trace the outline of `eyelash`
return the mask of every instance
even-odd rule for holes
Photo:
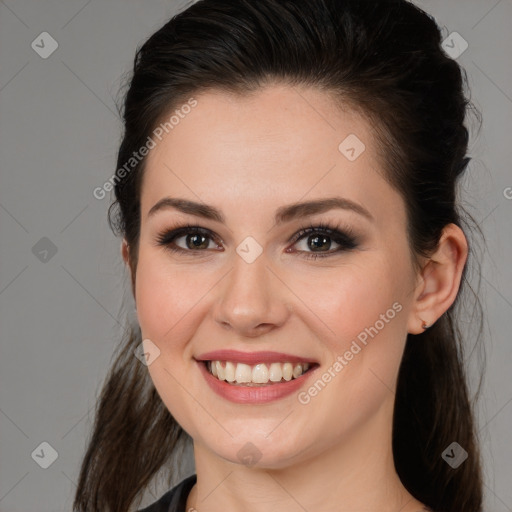
[[[314,259],[328,257],[343,251],[351,250],[356,248],[358,244],[357,237],[351,227],[342,228],[340,225],[332,225],[324,223],[319,223],[315,225],[301,226],[299,230],[289,241],[294,245],[306,237],[305,235],[316,234],[325,235],[330,238],[336,243],[340,245],[340,248],[324,253],[311,253],[303,254],[304,251],[301,252],[303,257],[307,259]],[[197,251],[186,249],[173,245],[174,240],[182,236],[192,234],[200,234],[212,240],[216,239],[214,238],[209,230],[196,226],[187,224],[187,225],[165,231],[157,236],[157,244],[164,247],[171,252],[185,253],[186,252],[204,252],[204,250],[197,250]]]

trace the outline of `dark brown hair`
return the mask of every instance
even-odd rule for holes
[[[410,248],[414,257],[431,255],[437,247],[443,227],[452,222],[462,228],[462,207],[457,199],[457,183],[467,167],[468,131],[464,124],[468,110],[475,110],[465,94],[466,77],[463,69],[443,52],[441,31],[431,16],[405,0],[201,0],[171,19],[138,49],[122,110],[124,133],[117,159],[118,170],[143,146],[163,117],[192,96],[211,89],[247,95],[270,83],[313,86],[360,112],[372,122],[387,181],[401,193],[406,205]],[[463,337],[457,323],[461,292],[469,287],[466,264],[456,301],[432,327],[421,334],[408,336],[398,378],[393,425],[393,452],[397,473],[410,493],[437,512],[477,512],[482,510],[482,482],[480,457],[466,375]],[[183,441],[190,439],[166,409],[152,383],[146,367],[132,354],[141,342],[140,328],[129,327],[99,396],[93,430],[82,465],[74,505],[75,512],[111,511],[126,512],[162,468],[172,478],[172,461]],[[145,158],[115,182],[115,200],[108,211],[112,231],[127,238],[134,285],[140,229],[140,197]],[[455,470],[442,459],[441,454],[455,440],[470,454],[467,460]],[[468,263],[473,257],[473,247],[470,243]],[[482,321],[475,324],[482,331]]]

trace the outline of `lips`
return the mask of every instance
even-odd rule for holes
[[[205,361],[196,361],[197,366],[207,385],[219,396],[231,402],[238,404],[254,405],[270,403],[286,397],[298,392],[301,387],[306,386],[317,372],[319,366],[314,367],[305,373],[294,379],[277,383],[259,384],[254,386],[242,385],[237,385],[220,380],[209,372]]]
[[[244,363],[250,365],[255,365],[259,363],[265,363],[269,364],[275,362],[303,363],[318,364],[318,361],[313,358],[303,357],[291,354],[271,351],[249,352],[244,352],[235,350],[225,349],[201,354],[194,358],[198,361],[230,361]]]

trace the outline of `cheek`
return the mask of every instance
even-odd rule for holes
[[[194,335],[197,324],[198,304],[209,284],[203,280],[203,285],[196,274],[194,278],[189,271],[170,266],[160,254],[140,251],[136,282],[137,316],[143,339],[149,339],[154,342],[160,351],[160,355],[148,367],[151,379],[162,400],[172,415],[187,432],[196,433],[195,418],[201,418],[204,424],[208,423],[204,413],[195,400],[190,400],[190,394],[184,391],[183,384],[190,376],[190,356],[188,352],[188,342]],[[213,430],[215,425],[209,425]]]
[[[311,276],[305,276],[295,290],[315,315],[308,315],[318,327],[319,332],[325,333],[323,339],[330,350],[333,362],[340,356],[342,360],[337,366],[334,388],[350,392],[347,399],[354,402],[367,401],[389,388],[393,388],[401,359],[405,342],[407,317],[404,291],[406,287],[397,270],[400,266],[393,263],[394,258],[378,258],[372,257],[370,261],[333,269],[329,272],[317,273],[314,280]]]
[[[183,334],[194,307],[204,294],[204,290],[207,283],[202,282],[189,272],[178,267],[169,265],[161,255],[152,255],[148,250],[147,254],[141,251],[137,272],[136,285],[137,311],[138,320],[144,337],[157,340],[162,344],[171,339],[178,339],[177,333]]]
[[[317,378],[323,382],[314,381],[301,397],[301,403],[307,403],[319,424],[324,426],[326,437],[339,435],[359,428],[382,408],[384,403],[391,404],[404,346],[404,329],[406,309],[401,300],[402,297],[391,279],[382,280],[382,272],[375,270],[375,274],[343,273],[344,280],[333,292],[331,279],[331,291],[321,295],[311,292],[305,302],[313,305],[312,309],[335,334],[330,333],[323,341],[328,344],[332,359]],[[375,275],[380,275],[380,281],[375,280]],[[325,328],[319,327],[324,333]]]
[[[360,339],[364,340],[364,330],[377,324],[377,331],[390,331],[389,325],[400,323],[401,317],[398,313],[399,305],[392,305],[401,302],[403,294],[399,276],[393,274],[393,266],[383,258],[375,258],[368,255],[365,261],[329,269],[316,269],[312,272],[285,276],[285,280],[293,283],[294,292],[316,317],[316,322],[332,343],[332,349],[337,352],[343,349],[346,342],[355,338],[361,333]]]

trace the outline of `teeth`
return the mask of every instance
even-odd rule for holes
[[[236,363],[228,361],[223,362],[219,361],[207,361],[207,367],[211,374],[220,380],[224,380],[231,383],[251,385],[254,384],[265,384],[285,381],[289,381],[300,376],[309,369],[310,363],[301,363],[293,364],[289,362],[283,363],[275,362],[268,365],[261,363],[253,366],[242,363]]]
[[[269,380],[273,382],[277,382],[281,381],[282,377],[282,365],[279,363],[271,363],[270,367],[269,368]]]
[[[301,364],[298,364],[293,367],[293,377],[296,378],[303,374],[303,370]]]
[[[292,364],[287,362],[283,364],[283,378],[287,381],[291,380],[293,373],[293,368]]]
[[[214,365],[215,364],[217,372],[217,378],[220,380],[225,380],[225,371],[223,367],[222,366],[220,361],[215,361]]]
[[[225,369],[225,379],[226,381],[231,382],[235,381],[235,368],[234,364],[230,362],[226,362]]]
[[[257,383],[267,383],[269,380],[269,372],[267,366],[264,364],[258,364],[253,367],[252,372],[252,382]]]
[[[251,382],[251,378],[252,376],[251,371],[251,367],[248,365],[240,363],[238,363],[236,367],[235,374],[235,378],[237,383],[246,383]]]

